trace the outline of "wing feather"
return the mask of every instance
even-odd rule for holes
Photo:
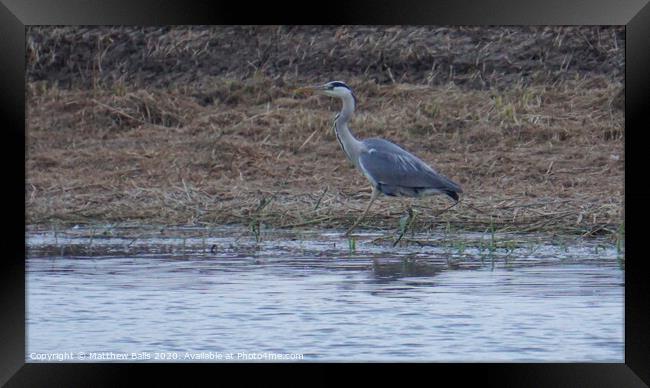
[[[362,152],[359,159],[361,168],[366,176],[377,184],[400,189],[411,190],[415,192],[427,190],[450,194],[448,192],[462,193],[462,189],[454,182],[438,173],[419,158],[391,142],[381,139],[370,139],[363,141],[367,149]]]

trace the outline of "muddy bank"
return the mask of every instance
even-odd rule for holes
[[[463,28],[279,27],[207,29],[198,27],[165,29],[91,28],[32,28],[28,34],[29,56],[26,180],[27,223],[31,224],[122,223],[193,225],[237,224],[276,227],[345,227],[363,210],[370,191],[366,180],[344,159],[330,126],[340,103],[326,98],[294,96],[293,87],[328,78],[344,79],[354,88],[361,104],[351,126],[358,138],[383,137],[399,143],[463,186],[465,194],[460,205],[438,217],[437,212],[450,204],[438,196],[418,202],[417,230],[455,228],[483,231],[491,227],[506,231],[537,231],[586,235],[619,233],[623,221],[624,131],[622,68],[624,36],[620,28]],[[373,228],[396,228],[407,202],[380,197],[362,226]],[[458,65],[463,55],[481,56],[480,72]],[[431,70],[431,62],[454,64],[451,72],[442,65]],[[360,64],[335,59],[341,55]]]

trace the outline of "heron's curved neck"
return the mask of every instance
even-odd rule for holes
[[[356,166],[357,163],[358,155],[361,148],[361,142],[357,140],[351,132],[347,124],[353,115],[355,106],[354,98],[350,95],[346,95],[341,98],[343,103],[342,109],[335,120],[334,127],[337,138],[341,146],[348,157]]]

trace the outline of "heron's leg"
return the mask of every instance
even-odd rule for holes
[[[393,242],[393,247],[396,246],[407,232],[417,216],[417,212],[413,209],[413,205],[412,200],[407,208],[407,218],[402,217],[400,220],[400,233],[398,237],[394,243]]]
[[[379,194],[379,190],[374,187],[372,189],[372,193],[370,201],[364,211],[349,229],[345,232],[345,236],[349,236],[349,235],[364,217],[366,215],[370,208],[373,203],[378,196]]]
[[[445,208],[434,215],[434,219],[435,218],[441,215],[446,212],[460,203],[460,199],[459,201],[456,201],[451,205]],[[471,208],[480,211],[478,212],[485,213],[481,211],[471,206]]]

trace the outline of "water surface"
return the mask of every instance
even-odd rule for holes
[[[414,236],[404,245],[395,247],[379,233],[367,233],[357,237],[354,246],[338,232],[266,232],[258,242],[247,230],[227,228],[216,229],[128,230],[82,228],[65,231],[29,231],[27,235],[27,361],[102,361],[106,360],[185,361],[253,360],[352,361],[518,362],[529,361],[624,362],[624,264],[614,245],[598,240],[548,241],[536,236],[497,236],[497,241],[480,234]]]

